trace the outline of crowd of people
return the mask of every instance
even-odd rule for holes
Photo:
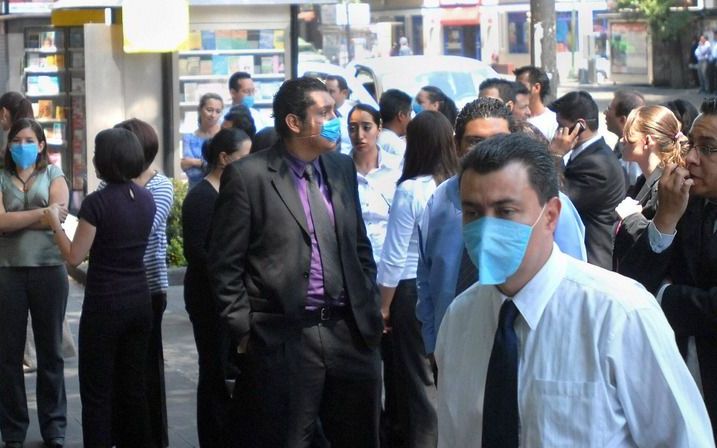
[[[685,99],[649,105],[638,91],[617,91],[604,114],[608,129],[620,138],[610,149],[599,129],[600,110],[588,91],[575,91],[549,101],[550,80],[540,67],[526,66],[515,70],[515,80],[487,79],[479,86],[479,96],[460,108],[436,86],[425,86],[413,97],[395,88],[382,93],[378,107],[352,103],[346,80],[302,77],[284,82],[273,100],[273,123],[265,123],[253,106],[254,85],[250,75],[239,71],[228,80],[232,104],[226,107],[220,94],[208,93],[199,100],[197,131],[183,136],[182,167],[191,186],[181,209],[186,263],[184,297],[198,349],[197,430],[201,447],[326,447],[715,446],[717,387],[711,382],[716,340],[717,211],[717,99],[706,99],[699,112]],[[62,346],[68,286],[66,266],[89,261],[79,334],[79,374],[84,446],[92,447],[168,447],[161,325],[167,302],[166,223],[173,200],[172,182],[153,167],[159,141],[153,126],[134,118],[96,135],[93,163],[102,184],[81,203],[78,228],[71,239],[63,229],[70,195],[61,169],[49,163],[46,137],[21,94],[0,96],[0,124],[8,133],[0,184],[0,433],[7,448],[23,447],[29,423],[22,366],[29,315],[37,353],[37,403],[41,434],[47,447],[63,447],[67,423]]]

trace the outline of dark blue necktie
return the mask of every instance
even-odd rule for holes
[[[482,446],[492,448],[498,447],[502,448],[519,447],[518,379],[518,340],[514,328],[514,324],[519,312],[512,300],[505,300],[500,310],[498,326],[495,337],[488,368],[484,394]]]

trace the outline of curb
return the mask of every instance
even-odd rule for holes
[[[75,267],[66,264],[67,271],[71,278],[84,286],[86,283],[88,262],[84,262]],[[168,276],[169,286],[181,286],[183,283],[186,267],[168,267]]]

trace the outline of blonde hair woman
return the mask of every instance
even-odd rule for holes
[[[682,125],[673,112],[663,106],[655,105],[637,108],[630,113],[625,123],[622,140],[623,150],[623,158],[628,161],[635,161],[640,167],[643,174],[638,178],[636,183],[628,192],[628,197],[618,206],[616,210],[621,219],[617,227],[614,254],[614,266],[618,267],[620,258],[646,228],[656,209],[658,183],[665,165],[672,164],[684,165],[683,157],[689,141],[682,131]]]

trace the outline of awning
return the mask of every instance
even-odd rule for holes
[[[474,26],[480,24],[479,8],[477,6],[465,7],[459,6],[461,7],[441,8],[441,18],[440,23],[444,26]]]

